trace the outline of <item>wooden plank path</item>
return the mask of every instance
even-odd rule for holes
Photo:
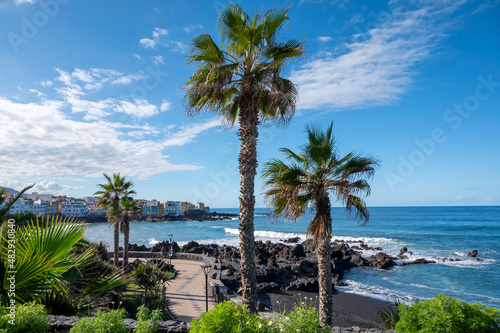
[[[205,286],[205,276],[201,268],[202,262],[177,259],[171,259],[177,273],[175,279],[169,281],[166,292],[168,301],[168,308],[172,315],[174,315],[176,320],[188,322],[195,318],[199,319],[206,309]],[[209,297],[209,310],[213,308],[215,304],[213,298]]]

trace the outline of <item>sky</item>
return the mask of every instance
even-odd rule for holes
[[[238,207],[239,188],[237,128],[220,127],[220,119],[209,113],[193,118],[186,115],[183,105],[184,84],[196,68],[186,63],[190,41],[199,34],[208,33],[218,41],[217,18],[228,1],[189,1],[1,0],[0,5],[0,185],[20,190],[24,185],[36,183],[34,191],[80,197],[92,195],[104,180],[103,173],[121,173],[133,182],[138,198],[203,202],[212,207]],[[261,167],[268,160],[281,157],[279,148],[296,149],[306,141],[304,131],[306,123],[325,127],[332,121],[340,155],[353,152],[377,158],[381,164],[371,182],[372,191],[367,206],[430,206],[499,205],[500,125],[500,1],[436,0],[380,1],[332,0],[301,0],[288,2],[290,19],[283,30],[283,40],[297,38],[305,41],[305,55],[287,65],[284,75],[297,84],[300,93],[295,117],[287,127],[262,127],[259,131],[258,156],[259,165],[256,185],[257,207],[264,207]],[[240,0],[238,4],[250,14],[261,14],[276,2]]]

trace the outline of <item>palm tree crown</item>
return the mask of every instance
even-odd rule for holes
[[[273,215],[296,220],[304,215],[308,207],[312,206],[315,213],[307,229],[307,235],[314,240],[318,257],[320,296],[320,317],[323,323],[331,325],[333,308],[331,297],[332,291],[330,243],[331,239],[332,225],[330,196],[344,205],[349,212],[354,212],[359,220],[366,223],[370,217],[363,197],[370,194],[370,186],[366,180],[373,176],[378,162],[373,158],[356,155],[352,152],[342,157],[338,155],[332,131],[333,127],[333,121],[325,132],[310,126],[305,127],[309,142],[300,148],[300,152],[296,153],[288,149],[281,149],[290,164],[275,159],[265,164],[263,176],[268,190],[264,193],[273,210]]]
[[[282,72],[286,64],[292,59],[302,54],[304,42],[292,39],[282,43],[278,38],[283,28],[283,24],[288,18],[288,7],[267,10],[263,16],[255,15],[251,17],[236,4],[226,6],[220,16],[218,22],[221,41],[219,48],[210,35],[204,34],[195,37],[191,43],[191,52],[188,58],[188,63],[196,63],[198,67],[186,84],[186,110],[188,114],[195,115],[205,111],[211,111],[219,115],[224,123],[232,125],[238,120],[240,129],[238,133],[241,144],[239,159],[240,181],[240,220],[241,278],[243,301],[251,311],[256,312],[257,296],[257,283],[255,270],[254,227],[253,221],[255,201],[254,186],[257,164],[257,151],[258,125],[262,122],[285,124],[293,117],[298,93],[297,88],[290,80],[282,77]]]
[[[267,11],[263,17],[256,15],[252,18],[236,4],[228,5],[221,14],[218,21],[222,49],[217,45],[209,34],[203,34],[196,37],[191,42],[191,53],[188,59],[188,63],[195,63],[199,66],[186,84],[187,89],[186,98],[188,114],[196,114],[204,110],[210,110],[222,116],[223,120],[232,125],[240,113],[245,112],[250,107],[258,112],[261,120],[271,120],[285,123],[293,116],[298,92],[296,86],[288,79],[281,77],[282,71],[289,60],[302,54],[304,42],[294,39],[283,42],[278,41],[278,37],[283,28],[283,24],[288,18],[288,8],[275,8]]]
[[[121,177],[120,174],[113,174],[112,178],[104,173],[107,183],[97,185],[101,189],[93,194],[98,196],[97,205],[109,210],[107,214],[109,223],[114,226],[114,261],[116,266],[118,266],[119,258],[119,226],[122,217],[116,214],[111,214],[112,207],[118,207],[122,198],[131,196],[137,192],[131,190],[133,183],[124,179],[127,177]]]

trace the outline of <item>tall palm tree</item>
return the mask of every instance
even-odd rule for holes
[[[378,162],[373,158],[356,155],[352,152],[342,157],[338,155],[332,131],[333,121],[325,132],[307,125],[308,142],[300,148],[300,153],[295,153],[288,149],[281,149],[290,164],[275,159],[265,164],[263,176],[268,189],[265,194],[268,201],[273,209],[272,213],[276,217],[280,216],[294,221],[303,216],[309,205],[313,208],[315,213],[305,233],[314,240],[318,261],[320,302],[319,306],[321,323],[331,325],[333,316],[332,291],[331,238],[332,227],[331,206],[330,195],[336,201],[340,201],[349,212],[354,211],[356,218],[366,223],[369,218],[369,212],[362,197],[370,194],[370,187],[367,181],[373,175]]]
[[[119,234],[121,218],[120,216],[110,214],[112,206],[118,207],[122,198],[131,196],[131,195],[137,193],[131,189],[134,183],[125,180],[126,177],[120,177],[120,174],[113,174],[113,178],[109,177],[106,173],[104,173],[107,183],[97,185],[101,189],[93,194],[99,196],[96,204],[106,209],[108,209],[107,216],[109,224],[114,226],[114,260],[115,266],[119,266]]]
[[[120,227],[120,232],[124,235],[123,248],[123,267],[128,266],[128,253],[129,241],[130,227],[129,223],[130,217],[137,213],[141,211],[141,209],[134,200],[130,197],[122,197],[120,200],[119,205],[115,206],[115,205],[111,206],[110,215],[120,220],[121,220]]]
[[[288,18],[288,7],[268,9],[263,17],[256,15],[251,17],[236,4],[230,4],[224,9],[217,21],[221,38],[220,48],[208,34],[199,35],[191,41],[191,51],[187,62],[197,64],[197,69],[186,84],[185,108],[189,115],[195,115],[205,111],[211,111],[219,115],[224,123],[231,126],[238,120],[241,145],[239,157],[240,183],[240,227],[241,270],[243,293],[243,302],[249,306],[250,310],[255,312],[257,303],[256,288],[254,237],[254,208],[255,204],[254,185],[257,163],[257,151],[258,125],[262,122],[284,125],[293,117],[298,93],[296,86],[289,80],[281,76],[286,64],[293,58],[300,56],[303,52],[303,41],[293,39],[283,42],[278,39],[284,23]]]

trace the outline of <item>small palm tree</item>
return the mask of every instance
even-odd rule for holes
[[[293,117],[298,93],[296,86],[289,80],[282,77],[282,72],[289,60],[302,54],[304,42],[293,39],[283,42],[278,39],[284,23],[288,19],[288,8],[274,8],[265,12],[264,16],[255,15],[251,17],[236,4],[230,4],[224,9],[219,18],[218,23],[221,37],[220,48],[209,34],[203,34],[196,37],[191,41],[191,52],[187,62],[197,64],[198,68],[186,84],[186,110],[189,115],[196,115],[205,110],[212,111],[221,117],[223,122],[232,126],[238,119],[241,147],[239,157],[240,181],[240,220],[241,280],[243,288],[243,303],[248,305],[251,311],[256,311],[257,295],[257,287],[255,270],[254,227],[253,223],[255,202],[254,185],[257,163],[257,151],[258,125],[262,122],[285,124]]]
[[[280,216],[294,221],[303,216],[310,204],[315,212],[306,232],[314,241],[318,258],[319,282],[320,299],[319,300],[320,318],[323,324],[331,325],[333,316],[332,291],[331,238],[332,228],[331,206],[330,195],[334,200],[342,202],[350,213],[353,209],[357,217],[365,223],[369,220],[369,213],[361,196],[370,194],[370,187],[366,179],[372,177],[378,164],[375,159],[361,156],[350,153],[343,157],[338,156],[332,131],[333,121],[325,132],[310,126],[305,127],[309,142],[302,146],[299,153],[295,153],[288,149],[281,149],[290,164],[275,159],[265,164],[263,176],[268,189],[265,194],[268,201],[273,209],[272,214],[276,217]]]
[[[114,226],[114,262],[117,267],[119,263],[119,237],[121,217],[118,215],[114,215],[110,214],[112,206],[118,207],[120,204],[120,200],[124,197],[128,197],[137,192],[131,190],[133,183],[124,179],[127,177],[120,177],[120,174],[113,174],[113,179],[104,173],[107,183],[97,185],[101,189],[93,194],[99,196],[96,204],[108,210],[107,216],[109,224]]]
[[[110,215],[119,220],[121,220],[120,227],[120,232],[124,235],[123,250],[123,267],[128,266],[128,251],[129,243],[130,225],[129,221],[131,216],[133,216],[142,210],[131,197],[123,197],[117,206],[113,205],[109,213]]]

